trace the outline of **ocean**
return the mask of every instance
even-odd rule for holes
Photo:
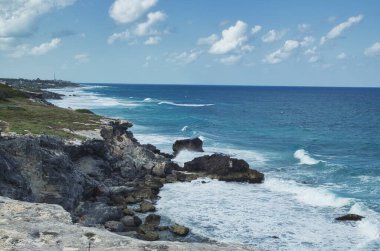
[[[217,241],[247,244],[252,244],[267,250],[380,250],[380,89],[372,88],[271,87],[221,86],[87,84],[79,88],[53,90],[66,95],[63,100],[49,100],[60,107],[87,108],[99,114],[115,118],[127,119],[134,123],[133,133],[141,143],[150,143],[167,152],[171,152],[171,146],[177,138],[200,137],[204,142],[205,153],[181,152],[175,160],[181,165],[195,157],[216,152],[222,152],[247,161],[251,167],[264,173],[266,178],[264,184],[228,183],[206,179],[206,183],[198,181],[165,185],[160,194],[161,198],[157,203],[158,213],[175,222],[186,225],[195,233]],[[367,217],[359,222],[336,222],[334,218],[348,213],[355,213]]]

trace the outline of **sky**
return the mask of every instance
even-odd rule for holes
[[[380,0],[206,0],[0,0],[0,77],[53,79],[55,73],[58,79],[84,83],[135,83],[158,84],[211,84],[256,85],[317,86],[359,86],[380,87]]]

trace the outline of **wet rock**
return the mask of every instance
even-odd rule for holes
[[[104,225],[106,229],[112,232],[123,232],[125,229],[124,225],[120,222],[116,221],[107,221]]]
[[[132,211],[132,210],[127,207],[126,206],[123,210],[123,213],[127,216],[132,216],[136,214]]]
[[[360,221],[364,218],[366,217],[355,214],[349,214],[339,217],[335,218],[335,220],[340,221]]]
[[[190,139],[178,140],[174,143],[172,147],[175,156],[176,155],[181,151],[184,150],[199,152],[204,152],[203,147],[203,141],[199,138],[193,138],[195,139]]]
[[[151,203],[147,201],[143,201],[140,205],[140,208],[137,210],[136,211],[143,213],[150,212],[154,212],[156,210],[155,206]]]
[[[184,236],[188,235],[189,231],[189,228],[186,227],[178,224],[174,224],[174,225],[170,227],[170,231],[175,234],[179,236]]]
[[[140,226],[139,227],[137,231],[138,235],[136,236],[140,239],[148,241],[155,241],[159,239],[159,235],[157,231],[155,231],[153,226],[144,224]]]
[[[195,172],[205,173],[207,175],[220,180],[227,181],[245,182],[254,183],[262,183],[264,179],[264,174],[252,169],[250,169],[248,163],[243,160],[239,159],[232,158],[228,156],[220,154],[214,154],[210,156],[202,156],[184,164],[184,168],[186,171]]]
[[[144,223],[144,224],[149,225],[156,227],[159,226],[161,218],[159,215],[155,214],[150,214],[145,218]]]
[[[138,226],[140,226],[142,223],[141,219],[139,217],[135,216],[124,216],[121,220],[127,232],[128,231],[136,231]]]

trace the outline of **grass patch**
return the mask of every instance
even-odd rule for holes
[[[23,135],[29,133],[37,135],[42,134],[56,135],[68,139],[81,139],[84,138],[68,131],[70,130],[74,131],[79,130],[91,130],[98,129],[100,126],[102,117],[94,114],[84,113],[73,110],[65,109],[53,106],[37,103],[23,97],[18,96],[13,98],[8,98],[8,101],[0,101],[0,120],[7,123],[0,123],[0,126],[3,131],[12,132]]]
[[[95,114],[93,112],[87,109],[76,109],[75,111],[80,113],[91,114]]]
[[[7,85],[1,84],[0,85],[0,101],[5,102],[10,98],[25,98],[27,97],[25,93],[19,90],[13,88]]]

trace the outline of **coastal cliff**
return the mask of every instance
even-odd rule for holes
[[[6,218],[0,226],[0,230],[8,237],[0,241],[0,248],[11,249],[20,243],[20,249],[30,246],[36,249],[40,247],[55,249],[74,246],[80,248],[89,241],[85,236],[86,227],[93,227],[102,240],[99,246],[93,245],[99,249],[125,247],[133,244],[134,250],[191,250],[190,246],[196,250],[237,250],[252,248],[230,245],[210,244],[165,244],[165,248],[148,248],[162,244],[143,246],[147,244],[127,237],[132,237],[149,241],[163,240],[192,242],[207,241],[203,238],[195,235],[185,226],[174,224],[168,226],[161,223],[160,216],[154,213],[160,189],[165,183],[184,182],[206,176],[227,181],[241,181],[255,183],[261,183],[265,177],[261,173],[251,170],[246,162],[218,154],[192,161],[181,167],[171,160],[173,155],[160,152],[155,146],[139,144],[129,129],[134,125],[128,121],[112,120],[87,112],[62,109],[49,104],[43,98],[3,84],[0,89],[4,93],[0,109],[0,127],[4,133],[0,137],[0,196],[26,202],[18,202],[4,198],[0,204],[0,213]],[[29,221],[36,222],[42,228],[41,215],[50,215],[47,220],[53,222],[47,226],[54,226],[56,221],[62,216],[61,228],[66,230],[59,232],[43,228],[34,237]],[[23,208],[22,213],[14,219],[8,212],[13,208]],[[194,146],[181,144],[181,149],[188,150]],[[62,206],[37,205],[32,203],[45,203]],[[56,240],[55,244],[44,239]],[[12,237],[15,230],[19,233]],[[111,232],[119,233],[115,237]],[[35,215],[34,211],[42,211]],[[74,237],[78,240],[68,240]],[[72,221],[78,225],[72,225]]]

